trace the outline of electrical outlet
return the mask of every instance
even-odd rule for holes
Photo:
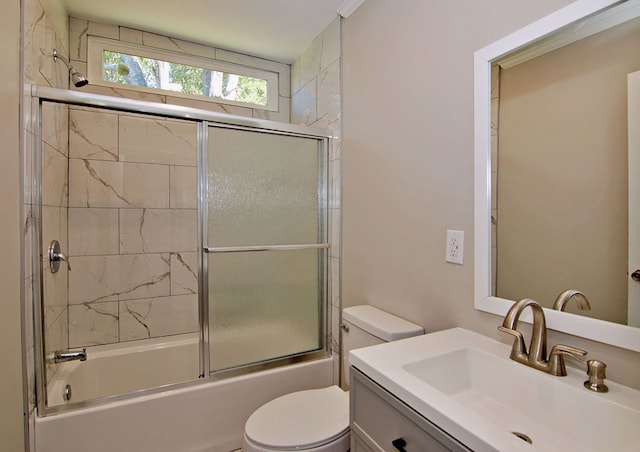
[[[463,265],[464,247],[464,231],[452,230],[447,230],[446,249],[446,262],[448,262]]]

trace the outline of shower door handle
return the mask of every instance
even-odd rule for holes
[[[59,270],[61,260],[62,261],[66,262],[68,271],[72,271],[71,270],[70,264],[66,255],[60,251],[60,243],[56,240],[52,240],[49,247],[48,252],[49,266],[51,273],[57,273]]]
[[[306,244],[284,245],[269,245],[247,246],[212,247],[203,247],[203,251],[206,253],[224,253],[245,252],[268,251],[295,251],[315,249],[329,249],[330,245],[327,243],[318,243],[316,244]]]

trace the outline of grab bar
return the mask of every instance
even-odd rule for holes
[[[297,250],[320,249],[327,249],[331,246],[327,243],[323,243],[321,244],[310,244],[288,245],[279,245],[257,246],[247,246],[225,247],[204,247],[203,250],[207,253],[219,253],[242,252],[269,251],[292,251]]]

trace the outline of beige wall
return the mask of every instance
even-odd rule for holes
[[[366,302],[421,324],[430,332],[459,325],[508,342],[496,329],[500,321],[499,317],[476,311],[473,304],[473,52],[501,37],[569,3],[564,0],[547,0],[535,2],[504,0],[472,1],[400,1],[368,0],[343,23],[343,303],[344,307]],[[640,388],[640,354],[554,333],[549,338],[552,343],[563,342],[587,349],[593,357],[599,357],[607,363],[610,378]],[[463,266],[445,263],[445,229],[465,230],[465,262]]]
[[[3,144],[0,154],[0,165],[3,169],[3,175],[0,179],[0,209],[3,218],[0,224],[0,233],[3,238],[3,258],[0,262],[0,286],[2,290],[2,299],[0,303],[0,355],[2,359],[0,374],[0,449],[10,451],[24,450],[23,405],[21,343],[21,329],[20,300],[21,294],[20,235],[21,225],[20,202],[19,125],[20,73],[18,69],[20,65],[20,1],[3,2],[1,26],[4,49],[0,89],[0,104],[2,108],[2,117],[0,121],[0,132]]]
[[[584,291],[592,308],[581,315],[627,324],[627,204],[627,74],[640,70],[640,19],[636,19],[501,72],[500,87],[497,218],[497,296],[510,299],[532,298],[551,308],[558,294],[569,288]],[[573,302],[566,307],[569,312],[579,312]]]

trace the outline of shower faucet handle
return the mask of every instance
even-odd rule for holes
[[[60,263],[62,261],[66,262],[68,271],[71,271],[70,263],[66,255],[60,251],[60,245],[58,240],[52,240],[49,247],[48,252],[49,265],[51,273],[57,273],[59,269]]]

